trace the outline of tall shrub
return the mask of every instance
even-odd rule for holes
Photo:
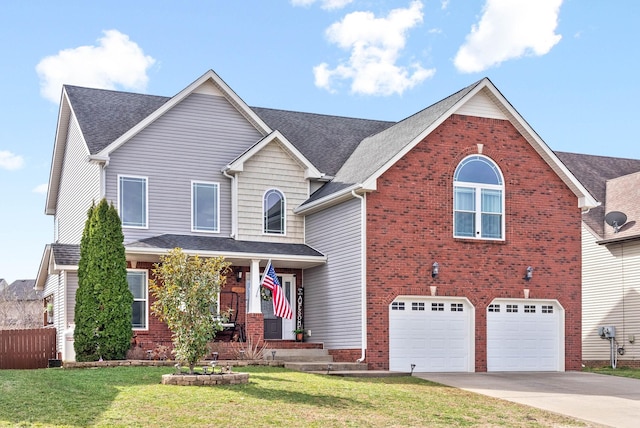
[[[179,248],[175,248],[166,255],[161,257],[160,262],[154,265],[154,279],[150,280],[150,289],[155,299],[151,309],[160,320],[165,322],[172,333],[175,354],[178,361],[188,364],[192,374],[196,363],[208,353],[207,343],[215,337],[216,332],[222,329],[220,320],[216,318],[216,312],[211,310],[216,304],[221,287],[226,283],[226,273],[230,263],[224,261],[224,257],[202,258],[198,256],[189,257]]]
[[[126,266],[126,259],[120,218],[115,208],[104,199],[96,206],[90,208],[81,243],[78,276],[79,285],[76,295],[74,343],[77,361],[94,361],[100,359],[124,359],[129,348],[132,335],[132,311],[133,297],[128,288]]]

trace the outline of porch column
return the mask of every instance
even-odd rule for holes
[[[251,340],[253,344],[258,345],[262,343],[264,335],[263,334],[264,326],[263,315],[261,311],[260,278],[260,269],[259,264],[260,260],[251,260],[249,290],[249,300],[247,305],[246,330],[247,339]]]
[[[253,259],[251,260],[250,275],[250,281],[249,285],[250,289],[248,307],[247,313],[261,313],[261,302],[259,285],[260,281],[260,271],[259,264],[260,260]]]

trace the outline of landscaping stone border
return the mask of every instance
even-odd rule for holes
[[[244,384],[248,383],[249,375],[248,373],[225,373],[223,374],[218,373],[214,374],[166,374],[162,376],[162,384],[167,385],[194,386],[232,385],[237,384]]]
[[[63,368],[82,368],[105,367],[134,366],[169,367],[175,367],[176,360],[110,360],[108,361],[80,362],[75,362],[63,361]],[[275,360],[218,360],[218,367],[267,366],[284,367],[284,361]],[[199,362],[195,367],[209,366],[212,360],[205,360]]]

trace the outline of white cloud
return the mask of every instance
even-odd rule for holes
[[[106,89],[115,89],[118,85],[131,90],[145,90],[148,80],[146,70],[156,62],[151,56],[146,56],[141,48],[126,35],[116,30],[104,31],[104,36],[98,39],[98,46],[81,46],[76,48],[61,50],[57,55],[45,57],[36,65],[36,70],[40,78],[41,95],[52,102],[57,103],[60,97],[62,85],[69,84]]]
[[[8,170],[15,170],[19,169],[23,167],[24,163],[23,157],[4,150],[0,150],[0,168]]]
[[[352,0],[319,0],[322,9],[327,10],[334,10],[343,8],[354,1]],[[318,0],[291,0],[291,4],[294,6],[310,6]]]
[[[400,94],[435,74],[435,69],[424,69],[417,61],[407,66],[397,65],[400,53],[404,49],[408,30],[423,22],[422,3],[414,0],[408,8],[393,9],[386,18],[376,18],[372,12],[354,12],[347,15],[342,20],[331,25],[326,31],[327,40],[352,53],[347,61],[331,69],[327,63],[322,63],[313,68],[316,86],[334,92],[334,81],[339,80],[351,80],[351,92],[370,95],[383,95]]]
[[[483,9],[483,13],[478,24],[472,26],[471,33],[467,35],[465,42],[458,51],[454,61],[455,66],[459,71],[468,73],[479,72],[508,60],[522,57],[526,55],[541,56],[546,54],[561,40],[561,35],[555,33],[558,22],[559,10],[563,0],[487,0]]]
[[[46,193],[48,189],[48,183],[44,183],[37,186],[32,190],[35,193],[42,194],[46,194]]]

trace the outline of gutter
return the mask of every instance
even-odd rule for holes
[[[367,340],[367,330],[366,291],[366,201],[364,196],[358,195],[355,190],[350,191],[352,196],[361,200],[361,303],[362,301],[361,318],[362,322],[361,329],[362,333],[361,342],[362,346],[361,351],[361,357],[355,361],[361,363],[366,359]]]
[[[231,207],[232,223],[231,227],[232,231],[231,232],[230,237],[235,239],[237,235],[237,181],[235,175],[228,174],[228,168],[222,170],[223,175],[231,180]]]

